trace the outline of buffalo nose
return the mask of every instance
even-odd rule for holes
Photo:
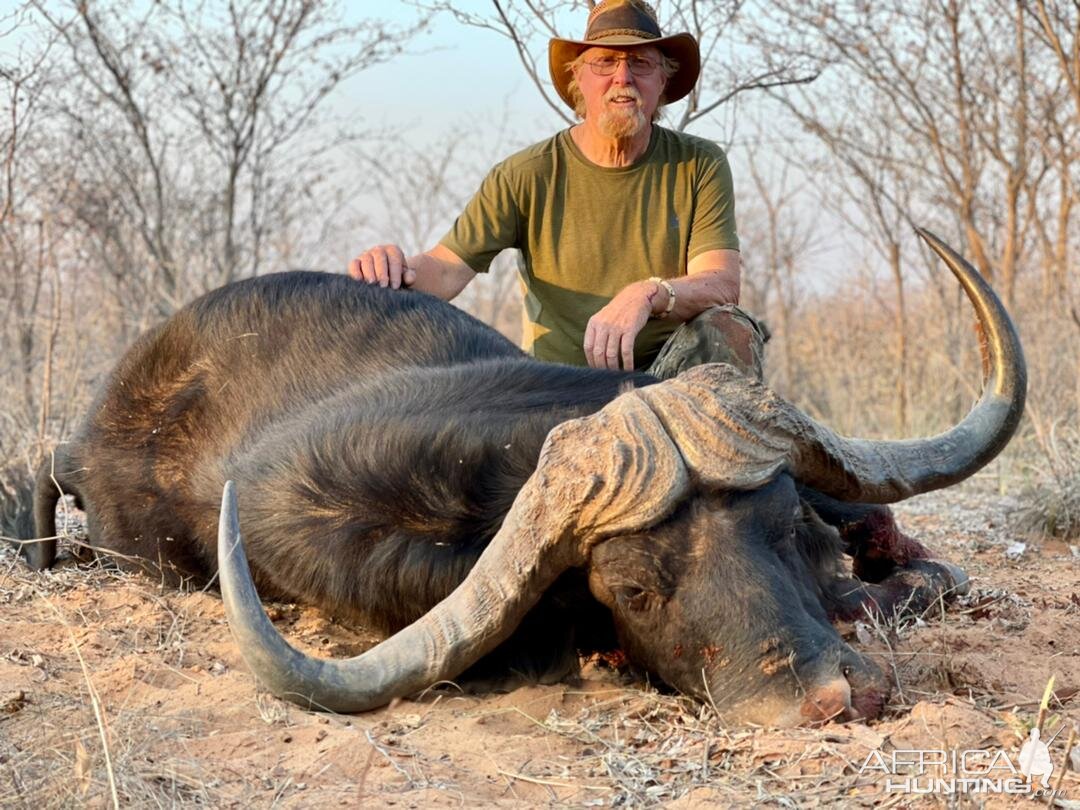
[[[845,677],[838,676],[830,680],[812,687],[807,693],[800,710],[805,722],[812,723],[822,723],[832,720],[848,720],[854,717],[851,699],[851,686]]]

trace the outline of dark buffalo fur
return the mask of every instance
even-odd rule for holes
[[[105,383],[78,435],[56,451],[38,477],[38,537],[56,534],[52,513],[59,493],[51,477],[86,510],[90,542],[120,561],[162,570],[173,582],[205,583],[216,569],[216,515],[225,478],[236,479],[253,570],[262,593],[312,602],[339,616],[368,619],[389,632],[417,618],[457,586],[499,526],[514,497],[534,467],[544,436],[558,422],[597,411],[624,387],[654,383],[648,375],[583,369],[535,362],[493,329],[425,294],[388,291],[329,274],[287,273],[242,281],[205,295],[135,342]],[[559,615],[525,622],[523,632],[548,634],[562,655],[574,618],[600,612],[592,600],[582,606],[581,573],[565,575],[540,606]],[[29,537],[24,498],[8,498],[4,502],[22,508],[22,523],[6,526],[12,536]]]
[[[35,524],[33,510],[33,492],[34,482],[23,466],[13,465],[8,468],[0,471],[0,534],[8,537],[25,539],[35,537]]]
[[[207,582],[216,569],[217,516],[224,480],[236,480],[247,549],[260,594],[310,602],[340,617],[369,620],[390,632],[420,617],[460,583],[501,523],[516,493],[534,468],[542,442],[554,424],[597,411],[625,388],[657,382],[647,375],[544,364],[531,359],[497,333],[462,312],[426,295],[363,285],[337,275],[289,272],[240,282],[205,295],[138,340],[109,377],[75,438],[59,448],[37,479],[37,536],[54,535],[55,481],[86,510],[90,542],[120,561],[161,570],[175,581]],[[513,670],[534,678],[562,675],[576,660],[576,650],[606,649],[616,643],[610,612],[591,596],[584,571],[570,571],[549,591],[512,638],[475,669],[473,675]],[[814,619],[826,622],[825,609],[848,607],[853,584],[837,569],[842,546],[859,544],[821,522],[814,509],[835,526],[889,513],[879,506],[855,514],[842,504],[803,493],[805,520],[799,522],[797,543],[788,534],[790,506],[783,506],[782,535],[768,541],[770,575],[787,581]],[[636,565],[609,547],[607,575],[651,582],[648,598],[666,600],[664,580],[701,556],[705,538],[673,529]],[[799,503],[791,486],[754,497]],[[28,537],[24,507],[21,526],[8,528]],[[617,585],[616,601],[634,596]],[[679,514],[697,514],[689,504]]]

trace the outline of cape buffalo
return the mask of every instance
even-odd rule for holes
[[[1027,376],[1016,332],[996,296],[972,268],[935,237],[920,231],[966,288],[986,338],[985,391],[971,412],[947,433],[926,440],[870,441],[841,438],[729,366],[703,366],[662,384],[647,375],[551,365],[534,361],[482,323],[425,294],[368,287],[340,276],[295,272],[238,282],[194,301],[133,345],[110,376],[74,439],[61,446],[38,476],[34,507],[37,537],[52,536],[58,488],[73,494],[86,513],[90,543],[120,560],[202,582],[217,572],[230,624],[249,666],[272,691],[306,705],[342,711],[368,710],[448,678],[518,673],[549,680],[575,669],[580,651],[618,649],[672,686],[714,704],[728,720],[780,724],[879,714],[890,686],[876,666],[844,644],[829,618],[904,604],[916,609],[965,584],[964,574],[897,532],[885,504],[965,479],[995,456],[1014,432],[1023,408]],[[392,636],[353,660],[317,660],[289,647],[261,610],[260,594],[312,603],[335,615],[375,622]],[[55,541],[25,545],[32,566],[53,564]],[[841,560],[845,551],[853,558],[855,578]]]

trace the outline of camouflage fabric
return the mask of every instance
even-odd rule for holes
[[[770,337],[767,327],[738,306],[729,304],[710,308],[677,328],[663,346],[659,354],[646,371],[662,379],[669,379],[692,367],[709,363],[727,363],[759,381],[763,380],[764,345]]]

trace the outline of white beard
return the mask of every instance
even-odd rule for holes
[[[601,115],[598,121],[599,130],[606,136],[615,139],[629,139],[641,132],[648,122],[639,105],[632,108],[615,110],[607,109]]]
[[[634,87],[613,88],[606,93],[604,98],[605,106],[598,120],[598,126],[601,132],[607,137],[621,140],[633,138],[645,128],[648,122],[642,110],[643,101],[640,92]],[[620,107],[614,108],[607,106],[606,102],[623,97],[631,99],[635,104],[631,107]]]

